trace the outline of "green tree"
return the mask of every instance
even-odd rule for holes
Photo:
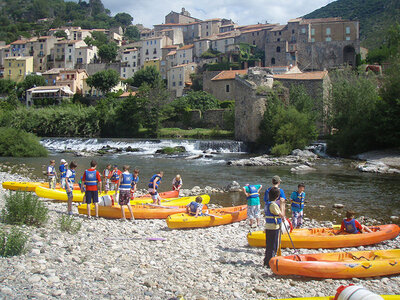
[[[140,87],[144,84],[146,84],[152,87],[153,86],[159,86],[159,81],[163,81],[162,80],[161,76],[158,70],[154,66],[150,66],[140,70],[134,73],[133,77],[127,79],[126,82],[128,84],[135,87]]]
[[[66,32],[62,30],[60,30],[58,31],[53,35],[59,38],[62,38],[67,39],[68,37]]]
[[[140,34],[139,29],[135,26],[130,26],[125,29],[124,37],[129,40],[136,41],[138,41],[140,38]]]
[[[116,110],[116,115],[119,115],[115,128],[117,132],[117,136],[124,137],[135,137],[138,135],[139,129],[144,123],[143,111],[144,99],[138,96],[129,96],[122,101]]]
[[[368,63],[378,63],[380,64],[389,60],[395,57],[400,51],[400,23],[396,23],[389,27],[389,28],[385,34],[384,40],[381,46],[378,48],[373,49],[368,52],[367,59]]]
[[[87,83],[90,87],[95,88],[103,92],[103,93],[107,93],[111,91],[111,89],[117,85],[119,81],[120,80],[119,75],[115,70],[109,69],[108,70],[100,71],[88,77],[87,82]]]
[[[188,94],[182,97],[188,104],[191,109],[198,109],[204,112],[205,111],[211,109],[215,109],[220,107],[220,101],[217,99],[211,94],[207,92],[203,91],[190,91]]]
[[[125,29],[126,28],[131,25],[132,25],[133,18],[130,14],[126,13],[117,13],[114,18],[117,23]]]
[[[14,90],[16,86],[16,83],[14,81],[7,79],[2,79],[4,78],[0,79],[0,94],[7,94]]]
[[[118,54],[118,47],[113,41],[112,43],[106,44],[103,45],[99,47],[98,52],[98,54],[102,62],[106,62],[108,63],[114,61]]]
[[[17,84],[18,93],[18,97],[23,97],[25,93],[25,91],[33,87],[38,86],[44,86],[46,85],[46,81],[45,80],[42,76],[38,75],[27,75],[23,81]]]
[[[99,31],[95,31],[91,33],[93,41],[92,40],[92,44],[98,47],[100,47],[109,43],[109,41],[107,35],[103,32]]]

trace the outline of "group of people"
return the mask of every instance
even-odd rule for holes
[[[90,204],[93,203],[95,207],[95,214],[98,218],[98,209],[99,197],[98,192],[103,190],[106,194],[110,191],[115,191],[116,198],[118,199],[118,203],[121,207],[121,214],[122,220],[125,220],[125,206],[127,206],[132,220],[134,219],[131,206],[129,204],[131,199],[134,199],[135,194],[139,180],[139,169],[134,169],[133,173],[129,173],[130,165],[124,165],[121,172],[115,164],[112,169],[110,164],[108,164],[101,175],[99,171],[96,170],[97,166],[97,162],[93,159],[90,164],[90,168],[84,172],[79,183],[80,188],[82,193],[85,193],[84,201],[87,205],[87,214],[90,219],[91,214],[90,209]],[[72,210],[73,192],[76,174],[77,163],[73,161],[69,164],[62,158],[59,167],[61,188],[65,189],[67,194],[68,200],[67,213],[72,215]],[[163,171],[160,171],[151,177],[148,184],[148,191],[155,205],[160,205],[162,200],[158,192],[158,189],[163,177]],[[49,188],[56,189],[57,174],[55,167],[55,160],[51,160],[47,170],[47,174],[49,182]],[[180,190],[183,183],[181,176],[177,174],[172,181],[172,190]]]
[[[286,197],[283,189],[279,188],[281,181],[280,177],[276,175],[272,179],[272,186],[267,189],[264,195],[264,201],[266,244],[266,248],[264,260],[264,266],[269,267],[269,260],[276,255],[280,244],[281,226],[286,227],[285,221],[286,219]],[[248,184],[242,189],[246,196],[248,205],[247,214],[250,226],[253,227],[260,225],[260,192],[263,185],[252,185]],[[303,222],[305,199],[305,187],[304,183],[298,184],[297,190],[292,192],[290,198],[291,203],[292,219],[291,219],[293,228],[300,228]],[[346,218],[342,220],[341,229],[335,234],[340,234],[344,232],[355,234],[365,232],[372,232],[368,227],[361,225],[358,221],[354,219],[355,213],[352,211],[346,211]],[[289,228],[283,228],[288,232]]]

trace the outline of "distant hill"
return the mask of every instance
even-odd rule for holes
[[[304,16],[305,19],[332,17],[342,17],[343,19],[358,20],[360,23],[360,38],[362,45],[367,48],[372,49],[380,46],[387,28],[396,22],[400,22],[400,0],[338,0],[312,12]]]

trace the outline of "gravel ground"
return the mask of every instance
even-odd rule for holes
[[[176,299],[181,294],[185,300],[196,299],[271,299],[293,297],[304,297],[334,295],[337,287],[351,283],[360,284],[379,294],[398,294],[400,283],[400,276],[363,279],[339,280],[327,279],[321,280],[307,279],[296,276],[284,277],[277,276],[262,266],[264,249],[249,248],[246,238],[249,228],[245,222],[211,228],[188,230],[169,230],[164,220],[138,220],[134,223],[126,221],[99,219],[88,219],[82,216],[75,215],[76,220],[82,223],[82,229],[74,235],[59,231],[57,221],[66,211],[66,203],[58,203],[46,201],[50,214],[50,220],[44,228],[21,227],[29,234],[28,249],[25,255],[8,258],[0,258],[0,299],[47,299],[51,298],[72,299]],[[400,238],[371,246],[339,250],[349,251],[400,248]],[[30,180],[21,176],[0,172],[0,181]],[[4,205],[4,196],[7,192],[0,187],[0,207]],[[320,227],[321,223],[308,221],[305,226]],[[292,249],[283,249],[282,255],[292,254]],[[300,253],[312,253],[317,250],[300,249]],[[147,238],[162,238],[166,240],[151,241]],[[75,203],[74,212],[78,212]],[[10,227],[0,224],[4,228]]]

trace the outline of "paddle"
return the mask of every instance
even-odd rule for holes
[[[210,216],[216,218],[221,218],[222,220],[222,217],[220,216],[215,215],[207,213],[203,213],[204,216]]]

